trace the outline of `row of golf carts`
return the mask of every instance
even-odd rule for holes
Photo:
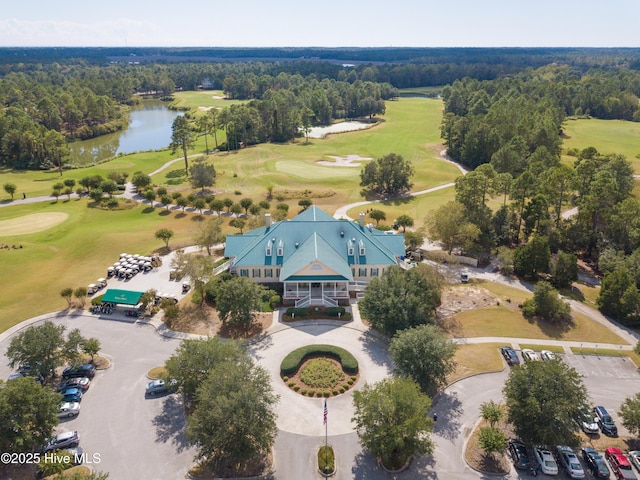
[[[153,262],[159,260],[158,255],[148,256],[144,256],[137,254],[130,255],[126,253],[122,253],[119,260],[111,266],[107,268],[107,274],[109,278],[114,277],[125,279],[129,279],[141,272],[147,272],[153,270]]]

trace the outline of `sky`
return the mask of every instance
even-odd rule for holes
[[[393,0],[389,1],[365,0],[236,0],[231,2],[195,0],[5,0],[0,11],[0,47],[31,46],[201,47],[506,47],[640,47],[640,0],[437,0]]]

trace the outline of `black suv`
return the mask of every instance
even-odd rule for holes
[[[515,467],[519,469],[528,469],[532,466],[525,446],[523,442],[514,439],[510,439],[508,443],[508,450],[511,457],[513,461]]]
[[[618,434],[617,427],[614,422],[611,416],[606,409],[602,406],[596,406],[594,410],[600,430],[607,436],[616,437]]]
[[[509,365],[517,365],[521,362],[520,361],[516,352],[512,347],[508,346],[504,346],[500,348],[501,352],[501,353],[505,360]]]
[[[64,379],[70,378],[81,377],[86,377],[92,379],[95,375],[96,370],[94,366],[90,364],[83,364],[73,367],[68,367],[64,370],[62,375]]]

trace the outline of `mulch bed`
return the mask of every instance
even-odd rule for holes
[[[301,391],[303,388],[316,390],[315,397],[323,397],[322,392],[327,391],[331,392],[335,389],[339,390],[341,386],[345,385],[349,388],[344,393],[355,387],[359,379],[359,373],[352,375],[345,373],[342,369],[340,362],[328,356],[319,355],[317,356],[312,356],[306,359],[301,364],[297,372],[292,376],[288,376],[288,380],[284,383],[288,385],[292,380],[295,384],[300,386],[300,389],[297,393],[292,387],[288,387],[293,391],[298,394],[302,395]],[[306,365],[310,360],[321,358],[328,360],[341,371],[343,371],[343,378],[336,386],[330,388],[312,387],[302,382],[300,374]],[[347,383],[351,377],[352,376],[356,377],[356,379],[350,387]],[[330,396],[334,396],[332,392]]]

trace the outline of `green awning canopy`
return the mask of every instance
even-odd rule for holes
[[[137,305],[140,299],[143,294],[143,292],[132,291],[115,289],[108,289],[104,294],[102,300],[103,302],[107,302],[119,304],[132,305]]]

